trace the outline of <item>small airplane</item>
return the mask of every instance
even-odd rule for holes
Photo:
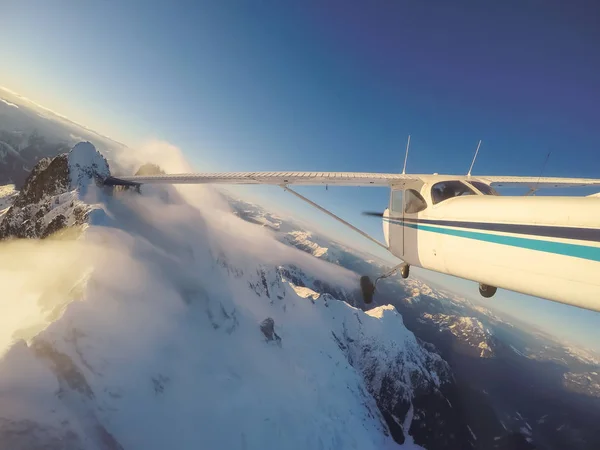
[[[409,136],[402,173],[314,172],[263,172],[199,173],[114,177],[105,180],[106,185],[177,184],[253,184],[276,185],[332,217],[388,251],[403,261],[373,282],[366,276],[361,277],[361,287],[366,304],[372,301],[377,281],[398,272],[407,279],[411,266],[418,267],[478,282],[482,297],[490,298],[501,288],[569,305],[600,312],[600,197],[540,196],[530,195],[541,188],[600,186],[600,179],[501,176],[472,176],[471,172],[481,144],[480,140],[467,175],[405,174],[410,140]],[[292,189],[290,185],[382,186],[391,188],[389,206],[382,212],[364,214],[382,218],[385,244]],[[522,196],[500,196],[494,187],[529,187],[529,192]]]

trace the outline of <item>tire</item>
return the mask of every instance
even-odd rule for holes
[[[368,304],[372,303],[375,290],[375,286],[371,280],[368,276],[362,276],[360,279],[360,285],[363,298],[364,302]]]
[[[408,278],[410,271],[410,266],[407,264],[400,268],[400,274],[403,279],[404,279]]]

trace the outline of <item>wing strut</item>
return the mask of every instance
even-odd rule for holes
[[[375,239],[363,231],[349,223],[333,213],[307,198],[293,190],[286,185],[280,185],[281,188],[290,193],[333,218],[338,221],[352,229],[371,241],[385,249],[388,250],[387,246]]]

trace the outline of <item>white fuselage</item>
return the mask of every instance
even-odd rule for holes
[[[431,183],[411,187],[419,193],[428,205],[418,213],[407,213],[404,209],[409,185],[393,187],[390,206],[384,214],[384,232],[390,251],[408,264],[475,281],[490,286],[507,289],[567,304],[600,311],[600,199],[589,197],[567,197],[505,196],[484,195],[476,189],[472,190],[477,194],[450,198],[433,204]]]

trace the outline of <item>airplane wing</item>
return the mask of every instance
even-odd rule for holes
[[[503,176],[473,176],[471,177],[486,182],[495,187],[528,187],[532,189],[551,188],[579,187],[590,186],[600,186],[600,179],[574,178],[535,177]]]
[[[383,173],[341,172],[218,172],[216,173],[199,173],[169,174],[138,176],[110,177],[104,183],[108,185],[170,184],[255,184],[278,185],[331,185],[354,186],[390,186],[401,181],[431,180],[438,175],[430,175]],[[456,176],[455,179],[470,180],[478,180],[494,186],[505,187],[528,187],[532,189],[587,186],[600,186],[600,179],[536,177],[501,176]],[[448,179],[453,177],[449,175],[445,175],[440,178]]]
[[[398,181],[415,180],[419,178],[411,175],[376,173],[339,172],[223,172],[219,173],[164,174],[159,175],[139,176],[109,177],[104,184],[111,185],[163,184],[256,184],[279,185],[331,185],[354,186],[389,186]]]

